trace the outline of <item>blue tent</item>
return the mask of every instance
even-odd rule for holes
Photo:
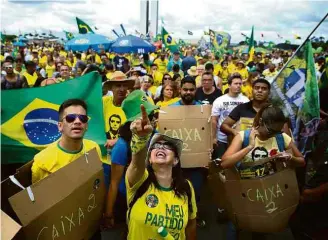
[[[141,54],[145,53],[154,52],[156,48],[150,43],[141,38],[131,35],[127,35],[129,36],[124,36],[117,39],[112,45],[110,49],[112,51],[116,53],[136,53]]]
[[[27,45],[23,42],[19,41],[16,42],[15,43],[14,41],[13,46],[20,47],[24,47]]]
[[[86,33],[88,34],[80,34],[72,39],[66,42],[65,47],[66,50],[81,51],[85,51],[89,49],[90,48],[96,51],[98,51],[101,49],[108,50],[112,42],[108,37],[102,35],[90,33]]]

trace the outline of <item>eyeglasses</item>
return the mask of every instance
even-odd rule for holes
[[[267,127],[265,123],[263,121],[263,126],[264,126],[266,130],[268,135],[273,135],[280,134],[283,132],[280,130],[276,131],[278,130],[274,130],[272,129]]]
[[[79,120],[83,123],[87,123],[88,121],[88,117],[87,115],[73,114],[67,114],[63,119],[67,120],[66,121],[66,122],[71,123],[75,121],[77,117],[78,119],[79,117]]]
[[[152,149],[158,149],[171,150],[171,151],[175,150],[175,147],[170,144],[171,143],[166,142],[162,143],[163,142],[158,142],[154,144],[153,145],[151,148]]]
[[[171,80],[171,78],[169,77],[164,77],[164,80]]]
[[[13,69],[13,66],[5,66],[7,67],[3,67],[6,69]]]

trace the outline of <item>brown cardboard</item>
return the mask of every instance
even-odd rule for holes
[[[162,111],[159,115],[159,132],[166,134],[173,137],[179,138],[184,141],[184,146],[181,158],[181,164],[183,168],[191,168],[208,166],[209,158],[209,150],[212,149],[212,130],[210,118],[211,114],[211,105],[194,105],[192,106],[173,106],[161,108]]]
[[[2,209],[12,218],[18,220],[22,228],[24,239],[88,239],[98,230],[103,211],[106,190],[105,190],[103,170],[101,162],[95,149],[88,152],[87,159],[84,155],[66,166],[60,169],[46,178],[32,185],[31,188],[34,195],[35,201],[31,201],[26,190],[20,190],[13,186],[10,179],[8,179],[1,183],[2,192],[6,194],[9,199],[2,205]],[[17,179],[29,179],[31,162],[18,170],[14,177]],[[20,183],[26,187],[31,184],[26,183]],[[13,211],[8,211],[11,207]]]
[[[18,233],[21,228],[21,226],[17,223],[5,213],[2,210],[1,212],[1,239],[4,240],[9,240],[13,239],[16,234]]]
[[[211,165],[210,172],[210,177],[212,186],[216,185],[219,186],[223,181],[224,188],[222,196],[218,204],[224,204],[230,218],[237,228],[254,232],[275,232],[284,230],[287,227],[289,218],[295,210],[299,201],[299,191],[295,172],[293,169],[286,167],[279,163],[275,174],[270,175],[260,178],[240,180],[239,174],[235,168],[224,170],[225,180],[217,176],[223,171],[214,165]]]

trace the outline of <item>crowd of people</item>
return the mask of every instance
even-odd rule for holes
[[[293,140],[290,122],[285,117],[281,109],[270,102],[270,93],[272,80],[292,55],[292,51],[273,50],[270,54],[256,53],[251,59],[248,53],[236,53],[219,56],[209,51],[202,52],[191,46],[172,53],[161,50],[148,54],[118,54],[101,50],[97,53],[91,49],[85,52],[75,52],[67,51],[60,45],[33,45],[15,50],[10,46],[5,46],[2,50],[1,90],[38,87],[69,81],[93,71],[98,71],[103,81],[103,108],[107,154],[103,157],[97,143],[83,138],[88,126],[87,105],[82,99],[69,99],[60,106],[58,127],[62,135],[59,141],[55,142],[35,156],[32,168],[32,183],[37,182],[76,159],[92,148],[96,148],[103,164],[107,193],[105,210],[101,228],[106,230],[119,226],[126,226],[128,239],[158,239],[157,230],[161,227],[175,239],[196,239],[197,227],[206,227],[206,217],[199,215],[197,209],[208,172],[208,168],[181,168],[182,141],[159,133],[157,127],[159,108],[169,106],[212,105],[211,121],[213,132],[213,151],[210,159],[221,159],[221,168],[237,167],[239,162],[253,162],[271,156],[273,152],[277,153],[276,157],[290,162],[296,167],[304,168],[308,159],[301,154]],[[318,234],[327,227],[328,175],[327,164],[320,164],[327,156],[327,121],[328,117],[327,100],[324,95],[328,90],[327,63],[325,53],[315,56],[317,75],[320,87],[321,119],[317,140],[310,158],[315,161],[318,170],[305,184],[300,182],[301,198],[299,207],[291,220],[291,229],[296,239],[307,239],[306,236]],[[230,222],[227,236],[231,239],[237,239],[236,230]],[[53,156],[57,156],[54,162]]]

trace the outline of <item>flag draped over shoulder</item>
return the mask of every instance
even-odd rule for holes
[[[179,50],[178,46],[176,42],[170,34],[168,33],[164,27],[162,27],[162,42],[165,46],[165,48],[170,50],[172,52],[178,51]]]
[[[252,26],[251,38],[250,36],[249,41],[249,46],[248,51],[249,57],[249,61],[253,61],[253,59],[255,51],[254,35],[254,26]]]
[[[1,147],[2,163],[24,163],[32,160],[35,154],[60,138],[61,134],[58,130],[58,124],[59,118],[58,111],[59,107],[65,100],[73,98],[80,98],[87,102],[89,119],[88,130],[85,137],[96,142],[102,147],[106,139],[105,134],[102,103],[102,91],[101,78],[98,73],[93,72],[81,77],[64,82],[44,87],[2,91],[1,98],[2,103],[1,112]]]
[[[289,117],[291,121],[294,138],[300,151],[304,154],[312,150],[311,149],[313,141],[313,137],[316,132],[320,118],[319,94],[318,87],[318,83],[316,79],[316,74],[311,43],[309,39],[304,46],[298,51],[292,59],[275,78],[272,84],[272,102],[281,106],[285,113]]]
[[[74,38],[74,35],[70,32],[64,31],[66,36],[67,40],[70,40]]]
[[[77,17],[76,18],[78,29],[80,34],[93,33],[94,33],[91,27],[83,21]]]

